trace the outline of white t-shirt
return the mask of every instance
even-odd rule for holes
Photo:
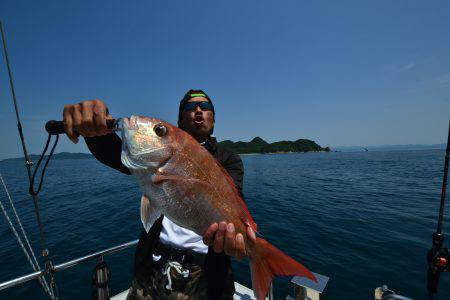
[[[200,253],[206,254],[208,251],[208,247],[204,244],[201,236],[190,230],[179,226],[174,223],[168,218],[165,215],[162,222],[162,229],[160,235],[160,242],[166,245],[172,246],[179,249],[188,249]],[[153,255],[153,260],[155,261],[159,260],[161,256],[157,255]]]

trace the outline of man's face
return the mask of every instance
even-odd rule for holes
[[[180,124],[181,128],[190,134],[200,142],[204,141],[209,135],[214,125],[214,115],[212,111],[202,111],[200,107],[196,106],[195,110],[184,110],[182,113],[182,119],[180,120]],[[200,102],[209,101],[205,97],[192,97],[188,102]]]

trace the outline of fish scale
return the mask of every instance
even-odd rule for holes
[[[314,275],[305,267],[263,239],[258,237],[253,241],[249,239],[246,233],[249,226],[257,230],[256,224],[253,220],[247,207],[229,175],[208,151],[186,132],[164,121],[154,118],[133,116],[129,119],[125,118],[122,133],[123,146],[122,153],[122,163],[129,168],[144,192],[141,202],[141,219],[147,232],[160,213],[168,216],[173,222],[182,227],[192,230],[199,235],[203,235],[212,223],[223,221],[234,224],[236,233],[243,234],[246,247],[246,252],[250,262],[253,289],[257,300],[264,300],[273,277],[277,275],[289,275],[304,276],[316,281]]]

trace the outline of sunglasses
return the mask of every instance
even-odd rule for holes
[[[201,101],[203,102],[189,102],[184,105],[183,110],[184,111],[194,111],[198,106],[203,111],[211,111],[213,110],[213,106],[210,102],[206,101]]]

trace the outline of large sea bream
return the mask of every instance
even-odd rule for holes
[[[252,281],[254,293],[258,300],[264,299],[274,275],[290,275],[305,276],[315,281],[315,277],[308,269],[285,254],[263,239],[258,237],[255,243],[248,242],[246,232],[249,225],[257,233],[257,227],[248,210],[246,205],[236,189],[232,179],[211,154],[186,132],[168,123],[158,119],[147,117],[133,116],[123,120],[122,137],[123,144],[122,159],[123,164],[127,166],[138,182],[143,192],[141,203],[141,218],[147,232],[158,217],[163,214],[178,225],[191,230],[202,236],[212,223],[223,221],[234,224],[237,233],[243,233],[252,274]]]

